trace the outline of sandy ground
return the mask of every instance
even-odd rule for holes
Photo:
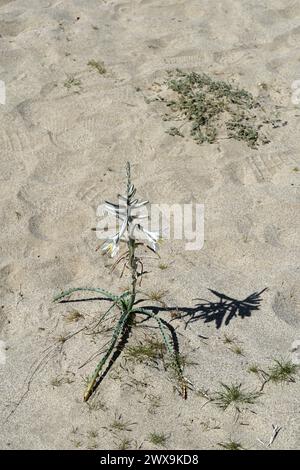
[[[165,433],[168,449],[195,449],[220,448],[218,444],[233,439],[250,449],[263,448],[257,439],[269,442],[274,424],[282,427],[271,448],[300,448],[299,410],[300,383],[267,384],[260,399],[237,417],[231,407],[226,412],[193,391],[185,401],[175,391],[163,368],[118,361],[89,404],[83,403],[84,377],[94,369],[95,360],[79,370],[79,366],[100,348],[107,336],[77,335],[63,344],[57,338],[74,332],[106,307],[102,301],[53,305],[52,297],[67,287],[91,285],[121,292],[128,280],[110,274],[103,257],[94,251],[99,243],[91,229],[96,223],[96,207],[106,198],[113,199],[124,183],[124,163],[130,158],[139,195],[157,203],[188,203],[193,201],[205,204],[205,242],[202,251],[184,251],[184,241],[165,242],[160,253],[168,269],[160,270],[154,260],[149,260],[142,290],[167,290],[163,301],[172,306],[194,307],[197,297],[219,302],[208,288],[240,300],[264,289],[257,309],[250,308],[250,316],[233,318],[228,325],[200,319],[185,330],[183,320],[174,320],[182,350],[189,358],[185,373],[199,390],[219,391],[221,383],[241,383],[249,390],[259,389],[261,380],[247,370],[255,362],[265,369],[280,356],[298,362],[300,333],[297,223],[299,146],[299,107],[291,102],[291,83],[299,78],[300,5],[298,1],[210,0],[54,1],[50,0],[0,1],[0,79],[6,83],[6,105],[0,105],[1,252],[0,375],[0,445],[1,449],[117,448],[125,444],[132,448],[157,449],[148,436],[153,432]],[[168,126],[161,118],[162,106],[144,99],[152,93],[152,83],[164,79],[166,69],[177,68],[208,73],[225,80],[231,80],[278,106],[287,126],[269,132],[271,143],[256,150],[233,140],[222,140],[212,145],[197,145],[189,138],[172,137],[165,132]],[[232,336],[242,350],[242,355],[231,351],[231,345],[224,343],[224,334]],[[107,71],[102,75],[86,64],[91,60],[103,61]],[[150,332],[138,329],[129,340],[134,345]],[[82,315],[77,323],[67,323],[65,315],[76,310]],[[122,421],[121,429],[114,429],[114,420]]]

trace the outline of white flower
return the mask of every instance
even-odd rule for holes
[[[127,195],[119,195],[120,203],[116,204],[106,201],[105,202],[105,208],[108,213],[115,216],[119,220],[122,222],[120,230],[112,237],[105,242],[102,246],[102,251],[113,257],[118,253],[121,240],[128,241],[129,238],[138,239],[135,235],[136,229],[140,230],[145,236],[148,242],[148,246],[155,251],[157,250],[157,244],[159,237],[157,233],[146,230],[140,223],[139,220],[149,217],[146,215],[140,215],[136,210],[148,204],[150,202],[146,200],[139,202],[138,198],[133,200],[133,198],[136,192],[136,188],[131,183],[127,190]]]
[[[137,228],[142,231],[149,243],[149,245],[152,249],[153,251],[157,251],[158,247],[158,242],[160,237],[158,233],[157,232],[149,231],[139,224],[136,224]]]
[[[107,240],[102,246],[102,251],[108,254],[112,257],[113,257],[118,253],[119,249],[119,241],[117,235]]]

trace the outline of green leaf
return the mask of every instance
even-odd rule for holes
[[[67,296],[75,292],[82,291],[94,292],[99,293],[103,295],[111,300],[116,301],[123,296],[116,296],[109,292],[102,289],[95,288],[91,288],[85,287],[87,288],[73,288],[67,291],[65,291],[58,295],[52,300],[55,301],[53,302],[58,301]]]

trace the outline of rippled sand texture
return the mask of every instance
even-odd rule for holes
[[[52,296],[66,287],[90,285],[121,291],[128,282],[117,274],[110,275],[104,259],[95,250],[99,243],[91,229],[96,224],[96,207],[106,198],[112,199],[124,183],[124,163],[130,158],[140,195],[158,203],[181,203],[197,202],[205,204],[205,243],[202,251],[185,251],[183,241],[165,242],[160,253],[168,269],[160,270],[153,259],[147,260],[148,273],[141,288],[148,293],[157,289],[167,291],[163,300],[170,306],[194,307],[197,297],[219,302],[209,288],[239,301],[265,288],[258,309],[250,309],[251,316],[233,317],[228,325],[200,319],[185,329],[182,321],[174,319],[183,352],[189,354],[186,374],[197,387],[214,392],[220,388],[220,382],[241,383],[250,390],[260,388],[260,379],[246,371],[253,362],[266,369],[274,358],[289,358],[297,363],[300,353],[299,244],[299,105],[292,103],[292,81],[299,80],[300,8],[299,1],[209,0],[54,1],[50,0],[0,1],[0,79],[6,83],[6,105],[0,104],[1,309],[0,314],[0,448],[117,448],[127,438],[131,447],[156,448],[148,436],[153,431],[167,434],[166,446],[171,449],[219,448],[218,443],[236,439],[247,449],[263,448],[257,439],[269,442],[274,424],[282,427],[271,448],[299,448],[299,380],[290,384],[267,384],[258,403],[243,411],[237,422],[234,410],[221,410],[193,391],[185,402],[175,392],[161,365],[157,368],[118,361],[89,406],[82,402],[85,376],[94,368],[95,360],[81,369],[77,368],[101,347],[106,337],[79,335],[56,348],[58,337],[75,331],[105,308],[98,302],[53,305]],[[269,132],[271,143],[254,151],[241,142],[223,139],[212,145],[197,146],[191,139],[169,136],[165,131],[169,125],[160,118],[165,110],[161,103],[144,99],[153,93],[153,83],[164,79],[167,68],[204,72],[221,79],[232,80],[278,108],[287,125]],[[224,339],[224,334],[234,337],[243,354],[236,354]],[[77,323],[68,323],[64,315],[76,309],[82,316]],[[120,414],[126,429],[117,432],[109,427]],[[105,75],[88,65],[89,60],[104,61]],[[129,342],[144,341],[144,332],[138,330]]]

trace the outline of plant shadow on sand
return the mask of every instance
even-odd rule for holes
[[[175,319],[185,319],[185,328],[191,323],[202,320],[206,323],[214,321],[218,330],[223,324],[227,325],[235,318],[239,317],[243,319],[251,316],[253,311],[259,310],[263,292],[267,291],[267,287],[259,292],[255,292],[242,300],[238,300],[211,289],[208,290],[216,296],[218,300],[213,302],[205,299],[194,299],[201,301],[193,307],[171,307],[163,306],[143,305],[143,309],[150,311],[155,315],[161,312],[168,312],[172,313],[176,312]],[[130,336],[133,324],[129,324],[124,331],[114,352],[112,355],[106,368],[97,380],[96,389],[104,379],[122,352],[126,345]],[[180,355],[178,338],[175,329],[168,320],[161,319],[162,322],[169,331],[176,354]],[[62,300],[61,303],[69,303],[108,300],[104,297],[93,297],[89,298],[66,300]],[[149,318],[148,316],[139,321],[139,325],[143,324],[147,325]],[[135,305],[145,302],[146,299],[139,299]]]
[[[211,289],[208,289],[220,300],[213,302],[202,299],[194,299],[202,301],[193,308],[178,308],[179,312],[184,312],[179,318],[187,318],[186,322],[186,326],[191,323],[201,319],[206,323],[215,322],[216,324],[216,328],[219,329],[223,324],[228,325],[233,318],[239,317],[243,319],[246,317],[250,317],[253,311],[259,310],[262,299],[261,295],[268,288],[264,288],[261,292],[255,292],[242,300],[238,300],[230,297],[224,294]]]

